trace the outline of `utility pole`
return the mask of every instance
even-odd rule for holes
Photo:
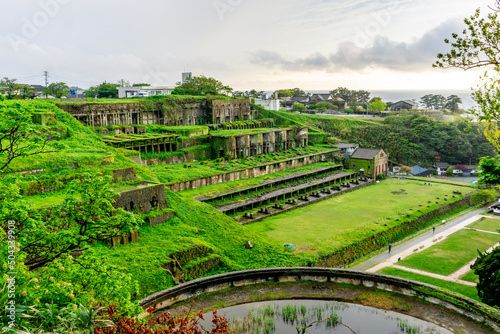
[[[48,76],[48,71],[44,71],[45,83],[45,87],[47,90],[48,86],[48,80],[49,74]],[[48,96],[46,91],[45,97],[46,95],[46,99],[48,99]]]

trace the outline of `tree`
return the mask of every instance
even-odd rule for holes
[[[355,99],[353,99],[354,95],[354,91],[349,90],[348,88],[343,87],[339,87],[329,92],[335,97],[338,97],[343,99],[349,106],[355,106]]]
[[[500,184],[500,156],[492,157],[486,156],[481,159],[479,165],[479,169],[481,170],[479,174],[479,184],[495,185]]]
[[[316,109],[319,110],[330,110],[334,108],[333,104],[329,102],[325,101],[322,101],[316,105]]]
[[[118,82],[118,86],[121,87],[130,87],[130,82],[123,79],[120,79]]]
[[[181,84],[179,81],[176,85],[178,85],[171,94],[178,95],[205,95],[210,94],[214,95],[223,94],[229,94],[234,90],[230,87],[225,85],[221,82],[211,77],[199,76],[187,78],[185,82]]]
[[[453,167],[451,166],[449,166],[446,171],[446,174],[449,176],[453,175]]]
[[[473,16],[464,20],[466,27],[461,34],[453,33],[451,39],[445,39],[445,43],[451,45],[451,49],[448,53],[436,55],[438,59],[433,66],[441,68],[450,67],[460,68],[466,70],[484,67],[493,67],[493,77],[489,77],[486,73],[482,78],[482,82],[472,94],[473,99],[476,103],[477,107],[470,110],[471,116],[484,124],[484,133],[489,142],[500,152],[500,130],[496,124],[500,119],[500,84],[496,78],[500,71],[500,36],[498,32],[500,29],[500,22],[498,19],[499,2],[496,1],[497,9],[493,13],[489,13],[486,17],[481,17],[479,7]]]
[[[7,99],[11,99],[16,95],[18,88],[19,90],[19,85],[16,83],[17,79],[9,79],[8,77],[4,77],[0,82],[0,93],[5,94],[7,98]]]
[[[140,87],[151,86],[150,84],[146,83],[135,83],[131,86],[134,87]]]
[[[11,162],[16,158],[48,153],[45,149],[46,143],[46,134],[39,130],[32,122],[32,115],[29,109],[17,102],[0,105],[0,136],[0,171],[9,168]]]
[[[459,104],[463,103],[462,102],[461,98],[456,95],[451,95],[446,98],[446,101],[444,105],[444,108],[451,110],[453,112],[458,112],[459,110]]]
[[[34,92],[34,88],[32,86],[25,84],[20,84],[19,87],[19,96],[23,99],[33,98],[35,94]]]
[[[399,172],[402,173],[410,173],[412,172],[412,168],[408,166],[404,165],[403,164],[400,168]]]
[[[444,54],[441,53],[437,55],[438,60],[432,67],[457,67],[465,70],[487,66],[491,65],[496,66],[500,65],[500,55],[498,51],[500,44],[500,36],[497,34],[500,29],[500,24],[497,13],[491,13],[485,18],[480,16],[480,9],[478,8],[473,16],[464,20],[467,28],[462,31],[462,36],[456,33],[452,33],[452,40],[445,38],[445,43],[451,45],[451,51]]]
[[[482,301],[487,304],[496,307],[500,307],[500,247],[496,247],[491,253],[487,253],[481,254],[479,251],[479,256],[475,262],[471,267],[474,271],[475,274],[479,276],[479,282],[477,285],[478,294]]]
[[[354,94],[356,97],[357,101],[363,103],[367,103],[370,99],[370,92],[362,90],[358,90],[360,91],[356,91]]]
[[[66,96],[70,94],[70,90],[67,84],[62,82],[58,82],[56,83],[52,83],[43,89],[43,94],[47,96],[47,95],[51,95],[57,98],[62,98],[60,97]]]
[[[91,87],[86,91],[84,92],[84,96],[87,97],[92,97],[92,98],[96,96],[99,98],[118,98],[118,91],[117,89],[118,85],[116,84],[112,84],[104,82],[105,83],[99,84],[101,85]]]
[[[132,213],[112,207],[117,194],[109,185],[110,177],[97,176],[86,173],[79,178],[71,182],[68,188],[68,196],[63,203],[56,205],[45,211],[36,213],[30,212],[30,220],[22,219],[27,215],[20,207],[10,206],[10,210],[1,210],[1,214],[7,214],[9,219],[15,219],[18,223],[17,240],[20,244],[21,251],[26,254],[25,264],[32,270],[42,267],[67,254],[86,249],[93,243],[100,241],[107,242],[113,237],[122,235],[138,228],[142,222],[140,218]],[[8,202],[4,197],[3,202]]]
[[[444,107],[446,103],[447,99],[442,95],[428,94],[422,97],[420,103],[424,105],[427,108],[440,109]]]
[[[290,110],[295,111],[300,111],[298,112],[306,111],[307,109],[307,107],[303,104],[295,102],[294,104],[293,102],[292,109]]]

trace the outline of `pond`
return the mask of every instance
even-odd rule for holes
[[[228,308],[218,309],[218,315],[226,317],[229,321],[231,333],[302,333],[321,334],[325,333],[346,334],[366,334],[370,333],[397,334],[447,334],[452,332],[436,325],[404,314],[353,304],[331,301],[309,300],[283,300],[281,301],[260,302],[240,305]],[[205,320],[201,323],[206,328],[211,328],[212,312],[204,315]]]

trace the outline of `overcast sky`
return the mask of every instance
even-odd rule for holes
[[[343,86],[353,89],[380,90],[413,89],[468,89],[475,86],[480,73],[431,68],[437,53],[448,50],[443,40],[464,28],[463,19],[473,14],[478,6],[486,13],[493,0],[233,0],[26,0],[4,1],[0,15],[0,76],[14,78],[23,83],[43,84],[43,71],[49,71],[49,82],[61,81],[85,88],[105,81],[114,82],[123,79],[132,82],[147,82],[154,85],[173,85],[180,80],[182,71],[188,69],[195,73],[214,77],[238,90],[269,90],[298,87],[308,90],[328,90]]]

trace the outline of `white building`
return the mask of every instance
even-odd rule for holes
[[[118,98],[130,98],[136,96],[140,93],[144,93],[140,95],[152,96],[159,95],[170,95],[175,88],[176,87],[170,86],[142,86],[138,87],[117,87],[118,91]]]
[[[280,102],[279,100],[271,99],[255,99],[254,103],[262,107],[267,110],[278,111],[280,110]]]

